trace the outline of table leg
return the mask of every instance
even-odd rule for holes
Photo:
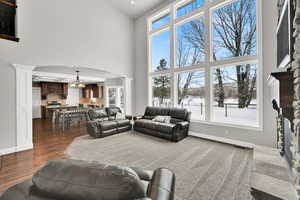
[[[62,123],[63,127],[63,132],[65,129],[65,115],[63,113],[62,121],[63,119]]]
[[[3,164],[3,155],[0,156],[1,157],[0,166],[0,170],[2,170]]]

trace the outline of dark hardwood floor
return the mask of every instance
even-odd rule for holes
[[[87,134],[85,126],[75,126],[69,129],[64,131],[64,132],[54,125],[50,121],[42,120],[33,120],[33,137],[34,149],[4,156],[2,169],[0,169],[0,192],[2,192],[11,186],[22,181],[31,177],[46,161],[56,159],[64,159],[64,151],[68,146],[76,137],[81,136]]]

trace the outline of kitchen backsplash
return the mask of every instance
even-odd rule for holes
[[[49,94],[48,93],[47,98],[48,99],[40,101],[42,102],[42,105],[48,105],[46,104],[50,101],[56,101],[61,104],[64,105],[66,104],[66,99],[62,99],[61,96],[60,96],[56,94],[52,93],[53,94]]]
[[[104,98],[96,98],[96,102],[94,103],[90,100],[92,99],[86,98],[80,98],[80,104],[91,104],[104,105]]]

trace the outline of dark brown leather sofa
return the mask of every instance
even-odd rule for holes
[[[132,129],[132,126],[130,122],[130,116],[126,116],[126,119],[116,119],[116,117],[117,113],[121,113],[121,109],[117,107],[109,107],[105,108],[98,108],[90,109],[87,114],[87,120],[88,118],[87,125],[87,130],[90,136],[94,137],[95,138],[100,138],[119,133],[128,131]]]
[[[135,117],[134,130],[140,132],[154,136],[160,137],[166,139],[177,142],[183,139],[188,136],[190,120],[191,113],[186,110],[187,109],[169,108],[147,107],[143,116]],[[170,123],[162,123],[154,122],[153,120],[157,115],[164,116],[171,116],[171,120]]]
[[[71,160],[57,160],[46,163],[32,178],[10,188],[1,195],[0,200],[173,200],[175,189],[175,174],[170,170],[163,168],[156,169],[155,171],[149,171],[141,169],[101,164],[100,163]]]

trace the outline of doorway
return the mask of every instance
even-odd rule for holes
[[[122,108],[121,109],[123,113],[125,108],[125,103],[124,88],[122,87],[108,87],[107,91],[107,95],[106,95],[108,99],[107,100],[108,106],[110,107],[114,106]]]

